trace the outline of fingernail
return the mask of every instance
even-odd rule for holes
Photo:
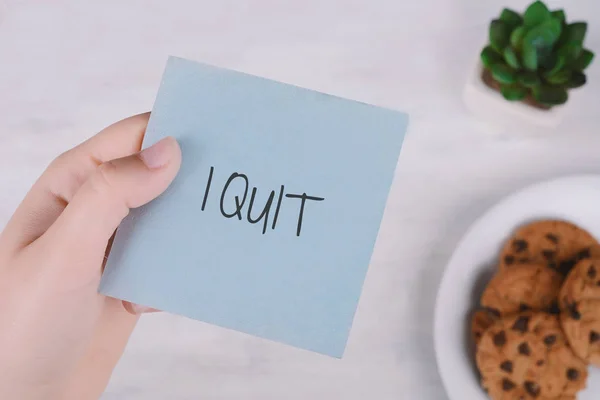
[[[159,311],[155,308],[150,307],[142,306],[141,305],[132,303],[131,306],[131,308],[135,314],[143,314],[151,312],[157,312]]]
[[[139,314],[155,312],[161,311],[154,308],[149,307],[140,305],[123,300],[122,303],[124,307],[129,313],[139,315]]]
[[[132,303],[131,305],[132,307],[133,312],[136,314],[140,314],[152,312],[158,312],[159,310],[150,307],[144,306],[143,306]]]
[[[172,157],[173,153],[172,149],[173,145],[176,145],[175,139],[171,137],[166,137],[161,140],[150,147],[140,152],[139,157],[149,169],[155,169],[160,168],[168,164]]]

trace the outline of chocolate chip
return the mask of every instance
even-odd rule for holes
[[[513,364],[512,362],[507,360],[507,361],[502,362],[500,365],[500,369],[508,373],[512,373],[513,369]]]
[[[482,333],[480,332],[475,332],[475,335],[474,335],[476,339],[480,339],[482,335]]]
[[[552,250],[544,250],[542,251],[542,255],[546,260],[550,261],[553,260],[556,254],[556,252]]]
[[[518,350],[520,354],[527,356],[529,356],[531,353],[531,349],[527,342],[523,342],[518,346]]]
[[[533,397],[535,397],[539,396],[540,392],[540,387],[537,383],[529,381],[525,381],[524,386],[525,390]]]
[[[559,241],[559,237],[551,233],[549,233],[544,236],[547,238],[547,239],[555,244],[558,244]]]
[[[512,244],[514,249],[516,252],[520,252],[525,251],[528,247],[528,242],[524,240],[520,239],[515,239]]]
[[[506,378],[502,380],[502,389],[507,392],[512,390],[515,386],[515,384],[510,380]]]
[[[561,274],[566,275],[572,270],[575,265],[576,265],[577,261],[576,259],[572,259],[568,260],[565,260],[559,263],[558,270]]]
[[[579,377],[579,371],[578,371],[575,369],[571,368],[567,370],[567,378],[572,381],[574,381],[578,379]]]
[[[600,334],[592,330],[593,331],[590,331],[589,341],[590,343],[594,343],[600,341]]]
[[[511,255],[506,255],[504,259],[504,263],[507,265],[510,265],[514,263],[515,259],[515,257]]]
[[[521,316],[516,320],[511,329],[523,333],[527,332],[528,328],[529,320],[529,316]]]
[[[577,307],[577,303],[572,303],[567,305],[568,310],[570,317],[576,320],[580,320],[581,319],[581,315],[578,310]]]
[[[530,306],[528,306],[528,305],[524,303],[520,303],[519,307],[519,311],[522,312],[526,311],[531,310]]]
[[[541,366],[545,364],[544,360],[538,360],[536,363],[537,366]]]
[[[491,307],[488,307],[484,309],[490,314],[492,314],[494,317],[499,318],[501,317],[501,315],[500,311],[496,309]]]
[[[504,346],[506,342],[506,335],[504,331],[500,331],[500,332],[494,335],[493,338],[493,342],[495,346],[500,347]]]
[[[583,249],[577,253],[576,258],[579,262],[579,260],[587,259],[591,257],[591,252],[589,248],[585,248],[587,249]]]
[[[549,335],[544,338],[544,343],[549,347],[550,347],[555,343],[557,339],[556,335]]]
[[[595,279],[597,273],[596,269],[594,265],[591,265],[589,269],[588,268],[587,276],[591,279]]]
[[[550,306],[548,310],[549,313],[555,315],[560,314],[560,309],[558,304],[555,300]]]

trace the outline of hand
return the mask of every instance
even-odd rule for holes
[[[100,295],[97,291],[110,241],[116,229],[129,210],[149,202],[161,194],[170,184],[178,172],[181,161],[180,148],[174,139],[166,138],[139,154],[149,114],[142,114],[116,123],[53,161],[27,194],[0,236],[0,399],[38,400],[98,398],[105,389],[113,369],[120,357],[138,319],[136,306]]]

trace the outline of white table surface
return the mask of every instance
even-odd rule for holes
[[[107,0],[95,2],[75,0],[0,0],[0,228],[4,225],[32,183],[54,157],[114,121],[151,108],[167,55],[176,55],[231,68],[362,101],[408,111],[411,122],[344,359],[336,360],[168,314],[143,316],[102,399],[216,399],[297,400],[314,399],[446,399],[436,367],[432,336],[432,318],[436,292],[446,263],[457,242],[470,224],[499,198],[527,184],[561,174],[600,172],[600,59],[589,69],[589,83],[571,102],[571,111],[558,131],[535,137],[519,131],[505,132],[488,123],[479,122],[466,112],[460,98],[465,79],[487,34],[487,23],[506,5],[522,9],[527,1],[421,0],[416,1],[380,0],[201,0]],[[600,5],[597,0],[549,1],[550,5],[568,4],[568,19],[593,18],[586,43],[600,54]]]

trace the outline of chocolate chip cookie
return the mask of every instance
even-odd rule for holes
[[[482,377],[482,384],[492,399],[497,400],[520,399],[553,399],[562,397],[570,398],[586,386],[587,374],[585,363],[572,352],[562,333],[558,316],[547,313],[527,311],[499,319],[483,334],[477,350],[476,359],[477,365]]]
[[[568,309],[570,305],[582,300],[600,300],[600,259],[586,259],[577,263],[567,277],[563,284],[560,294],[560,304],[562,309]]]
[[[506,316],[517,312],[530,310],[557,311],[557,301],[561,288],[563,278],[557,271],[547,268],[545,264],[522,264],[498,271],[486,287],[481,298],[481,305],[489,310],[495,310],[498,316]]]
[[[538,220],[519,227],[505,244],[500,254],[500,270],[510,268],[517,265],[531,263],[542,263],[566,276],[578,261],[596,256],[600,257],[600,246],[595,238],[585,230],[570,222],[561,220]]]
[[[482,309],[476,310],[471,319],[471,333],[476,346],[487,329],[499,318],[519,312],[531,310],[542,310],[552,312],[558,312],[557,299],[561,286],[562,279],[561,275],[542,264],[536,265],[522,265],[499,271],[488,284],[481,298]]]
[[[551,399],[558,398],[562,396],[575,397],[577,393],[585,388],[588,375],[587,364],[575,354],[568,341],[562,329],[559,317],[555,316],[544,324],[541,325],[538,331],[538,335],[546,346],[548,356],[547,359],[547,369],[540,379],[540,383],[544,396]]]
[[[561,322],[563,330],[574,353],[583,360],[592,364],[600,367],[600,299],[594,300],[582,300],[569,304],[566,309],[561,312]]]

